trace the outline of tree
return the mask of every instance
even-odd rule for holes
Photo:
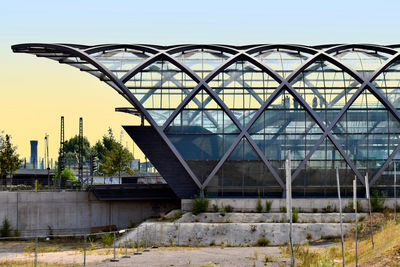
[[[133,155],[129,151],[129,150],[123,147],[120,143],[116,142],[112,134],[111,128],[109,131],[109,136],[103,136],[102,152],[101,159],[100,168],[105,174],[112,175],[118,174],[119,180],[121,182],[121,172],[130,173],[134,173],[134,171],[130,168],[130,164],[133,159]],[[100,153],[98,156],[100,157]]]
[[[94,154],[98,157],[100,161],[103,161],[103,159],[105,155],[105,153],[113,148],[117,143],[113,135],[112,129],[110,127],[108,130],[108,135],[104,135],[101,141],[97,141],[95,145],[93,146]]]
[[[66,186],[67,181],[68,181],[74,186],[79,186],[80,184],[80,183],[73,170],[67,167],[61,172],[61,179],[60,184],[61,188],[65,188]],[[58,170],[56,167],[55,172],[55,174],[53,182],[54,183],[57,178],[58,180]]]
[[[76,135],[75,136],[71,138],[65,142],[64,146],[66,165],[70,166],[73,165],[77,165],[79,162],[78,157],[79,159],[79,137],[80,136]],[[86,136],[83,139],[83,150],[82,154],[83,158],[83,162],[87,162],[90,158],[91,152],[90,144]]]
[[[1,134],[0,137],[0,174],[3,180],[2,185],[4,184],[7,185],[6,178],[8,174],[10,175],[11,179],[11,185],[12,183],[12,175],[15,171],[19,169],[23,161],[19,159],[19,155],[16,152],[17,147],[12,145],[11,140],[11,136],[7,134],[6,134],[4,138]]]

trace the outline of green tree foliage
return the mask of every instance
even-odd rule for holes
[[[0,236],[3,237],[10,237],[11,235],[11,226],[7,218],[4,218],[2,222],[2,225],[0,231]]]
[[[113,135],[112,129],[110,127],[108,130],[108,135],[104,135],[101,141],[97,141],[96,143],[93,147],[94,154],[98,157],[100,161],[104,161],[103,160],[107,151],[112,150],[112,149],[116,144],[117,143]]]
[[[20,168],[22,162],[19,158],[19,156],[16,152],[17,147],[12,145],[11,140],[11,136],[7,134],[6,134],[4,138],[3,135],[0,135],[0,174],[2,178],[4,183],[6,180],[7,175],[9,174],[11,178],[13,173]]]
[[[133,159],[133,155],[125,148],[119,143],[115,139],[110,128],[108,136],[104,136],[102,144],[96,144],[94,149],[98,151],[98,156],[101,162],[99,167],[100,171],[111,176],[118,174],[118,177],[121,178],[121,173],[133,173],[134,171],[130,168],[130,164]]]
[[[80,184],[80,183],[73,170],[67,167],[61,172],[61,188],[65,188],[68,181],[72,186],[79,186]],[[53,183],[55,183],[58,178],[58,170],[56,167],[55,172],[55,174],[53,179]]]
[[[77,165],[79,162],[79,137],[80,136],[76,135],[75,136],[66,141],[64,145],[65,153],[66,166]],[[86,136],[83,139],[83,162],[89,161],[92,150],[91,149],[90,144]]]

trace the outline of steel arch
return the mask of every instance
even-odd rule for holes
[[[79,57],[96,68],[106,79],[98,77],[108,83],[123,96],[146,117],[152,127],[156,129],[162,138],[177,157],[199,188],[204,189],[212,177],[219,169],[242,138],[246,138],[279,183],[283,187],[283,182],[257,145],[248,133],[250,127],[268,106],[279,94],[282,90],[286,90],[302,105],[304,109],[315,121],[324,132],[318,141],[293,173],[293,180],[325,139],[328,137],[363,184],[364,178],[343,150],[341,146],[334,138],[331,131],[334,126],[364,90],[370,91],[399,122],[400,114],[387,98],[372,84],[375,78],[387,68],[396,60],[400,59],[400,51],[396,50],[400,45],[383,46],[364,44],[338,44],[315,46],[288,45],[282,44],[237,46],[219,45],[198,45],[194,44],[167,46],[148,45],[110,44],[91,46],[64,44],[43,44],[33,43],[12,46],[13,52],[24,52],[46,56],[46,49],[52,51],[47,53],[64,53],[69,56]],[[212,171],[202,185],[180,154],[169,140],[164,131],[167,127],[185,106],[201,89],[205,90],[217,103],[239,129],[240,133],[231,146]],[[138,72],[160,59],[170,62],[185,73],[195,81],[197,85],[178,106],[162,126],[158,126],[144,107],[124,84]],[[212,79],[227,67],[239,60],[245,60],[260,68],[280,84],[270,96],[257,111],[246,125],[242,125],[231,111],[208,84]],[[301,72],[319,59],[328,61],[350,75],[359,82],[360,86],[345,105],[335,117],[330,124],[326,125],[311,107],[305,101],[290,84]],[[379,51],[393,56],[385,62],[366,80],[354,70],[330,54],[352,48],[372,50]],[[129,48],[153,54],[130,71],[128,71],[120,80],[109,70],[91,55],[96,52],[107,51],[123,48]],[[199,48],[212,49],[230,54],[230,57],[203,79],[202,79],[187,66],[171,56],[176,53]],[[256,58],[252,54],[272,49],[285,49],[307,53],[312,56],[299,66],[284,80],[278,73]],[[382,166],[372,177],[370,182],[372,185],[382,173],[400,149],[400,143]]]

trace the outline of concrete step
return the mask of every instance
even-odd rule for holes
[[[162,246],[208,246],[212,245],[237,246],[257,246],[260,239],[268,240],[268,245],[282,245],[288,242],[289,223],[178,223],[146,222],[127,233],[119,240],[120,243],[127,242],[134,245],[137,241],[143,247],[146,243],[148,247],[153,245]],[[336,223],[293,223],[293,240],[295,244],[319,240],[325,238],[340,237],[340,224]],[[343,230],[346,235],[355,225],[348,223],[343,223]]]
[[[215,213],[208,212],[195,215],[190,212],[189,212],[182,215],[182,217],[175,221],[181,223],[199,222],[204,223],[278,223],[287,222],[287,217],[286,213],[239,213],[239,212],[220,214],[222,213],[214,212]],[[302,223],[340,223],[340,218],[339,213],[298,213],[298,218],[297,222]],[[343,222],[351,222],[355,220],[355,215],[352,213],[343,213],[342,220],[343,218]],[[360,221],[366,218],[368,214],[362,213],[358,215],[359,222]]]

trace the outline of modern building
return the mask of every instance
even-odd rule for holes
[[[400,45],[339,44],[314,46],[294,45],[176,45],[172,46],[116,44],[92,46],[69,44],[21,44],[12,46],[14,52],[35,54],[39,57],[46,57],[76,67],[93,75],[109,85],[129,101],[132,107],[118,109],[142,117],[142,124],[124,128],[167,182],[178,197],[189,198],[202,191],[210,197],[282,197],[285,186],[285,162],[289,149],[292,160],[292,188],[294,197],[336,196],[336,167],[339,171],[343,194],[350,195],[352,182],[356,176],[361,194],[367,174],[370,186],[391,192],[393,183],[393,162],[398,156],[400,143]]]
[[[33,169],[36,169],[38,166],[37,149],[38,141],[36,140],[32,140],[30,141],[31,149],[30,163],[33,167]]]

